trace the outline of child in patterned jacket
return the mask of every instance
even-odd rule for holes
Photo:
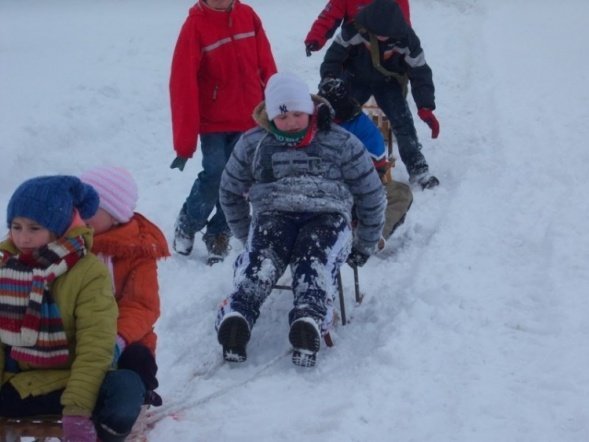
[[[337,288],[336,279],[339,268],[345,260],[361,266],[375,250],[380,237],[384,221],[385,197],[378,175],[362,143],[349,132],[331,123],[331,109],[324,99],[311,95],[305,82],[293,74],[279,72],[270,78],[265,91],[265,100],[253,112],[259,127],[246,132],[237,143],[222,176],[219,198],[233,235],[245,244],[245,249],[237,259],[234,280],[235,289],[221,305],[216,325],[225,360],[232,362],[246,361],[246,347],[253,327],[260,313],[260,307],[288,265],[292,272],[294,303],[289,315],[289,339],[293,349],[292,362],[300,366],[314,366],[319,349],[321,333],[328,332],[333,320],[333,302]],[[353,205],[357,216],[356,236],[352,237],[351,222]]]

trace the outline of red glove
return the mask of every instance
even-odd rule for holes
[[[96,442],[97,437],[94,424],[89,417],[68,415],[62,417],[63,438],[64,442]]]
[[[432,138],[434,139],[438,137],[440,129],[439,123],[432,110],[427,108],[419,108],[418,111],[418,116],[431,128],[432,132]]]

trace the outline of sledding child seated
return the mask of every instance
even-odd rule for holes
[[[10,199],[7,208],[8,238],[0,243],[0,366],[2,373],[0,392],[0,417],[23,417],[39,415],[62,415],[63,440],[80,442],[113,441],[122,441],[133,426],[142,405],[145,388],[139,376],[131,370],[110,371],[114,353],[116,333],[117,307],[108,270],[96,256],[89,252],[92,246],[92,232],[80,219],[93,217],[99,205],[97,192],[74,176],[45,176],[27,180],[18,187]]]
[[[364,113],[361,106],[350,94],[342,79],[328,78],[319,83],[319,95],[328,100],[335,112],[335,122],[358,137],[371,156],[374,166],[378,172],[386,191],[387,203],[385,222],[382,234],[383,240],[379,245],[379,249],[384,248],[385,242],[404,221],[413,200],[413,195],[410,188],[407,184],[396,181],[392,179],[391,169],[394,165],[394,160],[390,161],[386,154],[384,139],[382,133],[369,116]]]
[[[333,319],[333,302],[336,292],[336,276],[343,261],[360,259],[364,262],[374,251],[380,237],[384,221],[385,195],[377,173],[363,145],[354,135],[331,122],[331,111],[325,99],[310,94],[307,85],[296,75],[279,72],[271,77],[265,90],[265,101],[256,107],[254,114],[258,127],[242,134],[226,166],[221,180],[220,201],[232,232],[246,246],[235,262],[234,290],[219,307],[216,327],[225,360],[232,362],[246,361],[246,347],[263,303],[282,274],[290,266],[294,299],[288,318],[290,326],[289,339],[293,349],[292,362],[301,366],[314,366],[322,334],[328,331]],[[351,223],[352,205],[355,205],[358,222],[356,234],[353,241]]]
[[[92,186],[98,193],[100,201],[96,214],[86,219],[87,224],[94,229],[94,240],[92,250],[106,265],[114,283],[113,287],[119,310],[115,353],[118,369],[128,369],[136,371],[143,381],[147,390],[146,403],[153,405],[161,405],[161,398],[154,391],[158,386],[155,354],[157,337],[154,331],[154,326],[160,315],[160,304],[157,265],[157,260],[169,256],[168,246],[165,237],[158,227],[139,213],[134,212],[138,198],[138,187],[130,172],[123,168],[110,166],[101,166],[86,171],[80,177],[82,181]]]

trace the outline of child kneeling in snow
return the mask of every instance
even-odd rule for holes
[[[147,390],[145,400],[147,404],[158,406],[163,402],[155,391],[159,384],[156,377],[157,369],[155,354],[157,337],[154,331],[154,326],[160,315],[160,303],[157,267],[157,260],[169,256],[168,246],[164,235],[157,226],[140,214],[134,212],[138,198],[138,191],[136,183],[131,174],[125,169],[118,167],[102,166],[88,170],[81,175],[81,180],[95,188],[100,198],[99,207],[95,215],[85,220],[94,230],[94,243],[91,250],[108,266],[113,282],[113,287],[119,310],[115,354],[115,361],[118,368],[133,370],[139,374]]]
[[[30,179],[21,184],[12,195],[7,208],[8,239],[0,243],[0,366],[2,373],[0,392],[0,417],[23,417],[39,415],[62,415],[63,441],[96,442],[97,438],[105,442],[122,441],[129,433],[141,409],[145,388],[138,374],[129,370],[110,371],[115,348],[117,308],[108,271],[102,262],[89,251],[92,245],[92,232],[81,219],[93,217],[99,205],[97,192],[74,176],[48,176]]]
[[[362,143],[354,136],[331,122],[330,108],[324,99],[310,94],[307,85],[294,74],[278,73],[270,78],[265,91],[265,100],[253,111],[258,127],[243,134],[225,168],[220,187],[220,201],[233,235],[245,244],[245,249],[236,260],[234,281],[235,289],[220,306],[216,327],[225,360],[233,362],[246,361],[246,348],[252,328],[260,313],[260,307],[289,265],[292,273],[294,304],[289,314],[289,340],[294,349],[292,359],[295,365],[314,366],[322,334],[328,332],[333,319],[333,301],[337,290],[336,279],[339,268],[346,260],[363,264],[374,251],[380,237],[384,221],[385,195],[377,173]],[[357,231],[353,243],[351,226],[352,208],[355,204],[358,221]]]

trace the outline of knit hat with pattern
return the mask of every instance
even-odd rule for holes
[[[82,218],[90,218],[97,212],[99,200],[97,192],[89,185],[82,183],[80,179],[74,176],[46,176],[29,179],[21,184],[15,191],[9,201],[7,208],[7,224],[9,229],[15,217],[23,217],[31,219],[58,236],[64,236],[74,217],[74,212],[76,208]]]
[[[129,221],[133,215],[138,199],[138,190],[137,185],[131,174],[125,168],[110,166],[102,166],[88,170],[81,175],[80,179],[95,188],[99,195],[100,199],[99,207],[106,211],[120,223],[125,223]]]
[[[287,112],[302,112],[313,115],[314,111],[314,106],[307,84],[297,76],[291,73],[277,72],[268,81],[265,91],[265,106],[268,117],[271,121],[278,116]]]

